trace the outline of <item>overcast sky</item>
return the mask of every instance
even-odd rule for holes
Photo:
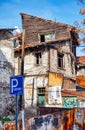
[[[79,12],[80,8],[84,8],[85,6],[85,5],[79,3],[78,0],[0,0],[0,28],[15,28],[13,27],[18,26],[21,30],[22,26],[20,12],[21,14],[21,12],[29,14],[36,16],[38,16],[46,19],[55,20],[59,22],[62,22],[70,25],[74,25],[73,23],[76,21],[78,21],[78,23],[82,23],[81,22],[85,16],[80,15]],[[77,50],[77,54],[80,55],[85,55],[85,53],[81,53],[80,49],[82,49],[80,48],[78,49]]]

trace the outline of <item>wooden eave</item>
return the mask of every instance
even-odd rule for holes
[[[70,38],[65,38],[55,41],[45,42],[39,43],[29,44],[25,44],[24,49],[37,47],[44,45],[50,45],[50,46],[58,42],[59,44],[59,42],[71,40]],[[14,52],[22,50],[22,45],[19,47],[14,48]]]
[[[65,97],[75,97],[73,96],[80,97],[84,97],[85,95],[85,91],[81,91],[71,90],[62,90],[61,93],[62,96]]]

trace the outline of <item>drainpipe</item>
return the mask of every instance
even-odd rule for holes
[[[32,94],[32,101],[31,105],[33,106],[34,94],[34,77],[33,79],[33,83]]]

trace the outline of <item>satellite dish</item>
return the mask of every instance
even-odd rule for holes
[[[15,29],[16,33],[20,33],[20,30],[18,26],[15,26]]]

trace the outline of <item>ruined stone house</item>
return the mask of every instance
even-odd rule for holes
[[[12,111],[14,113],[13,107],[14,103],[14,97],[10,95],[9,87],[10,85],[10,76],[14,75],[14,57],[13,42],[13,35],[12,33],[13,29],[5,28],[4,29],[0,29],[0,117],[6,117],[11,114]]]
[[[75,63],[76,61],[76,48],[79,44],[77,38],[78,40],[78,35],[75,30],[75,27],[62,23],[55,21],[47,20],[42,18],[21,13],[22,23],[22,27],[25,31],[25,39],[24,44],[25,42],[24,50],[25,48],[24,61],[24,78],[25,76],[24,84],[24,92],[25,106],[35,105],[42,106],[60,107],[64,107],[65,99],[67,93],[64,93],[64,90],[70,89],[68,90],[76,90],[76,77],[75,79],[76,71]],[[14,49],[15,53],[15,66],[16,74],[19,74],[21,69],[20,68],[21,57],[22,47],[18,47]],[[69,94],[70,98],[76,102],[77,98],[77,94],[75,97],[71,94]],[[76,105],[75,104],[71,107],[75,107]]]

